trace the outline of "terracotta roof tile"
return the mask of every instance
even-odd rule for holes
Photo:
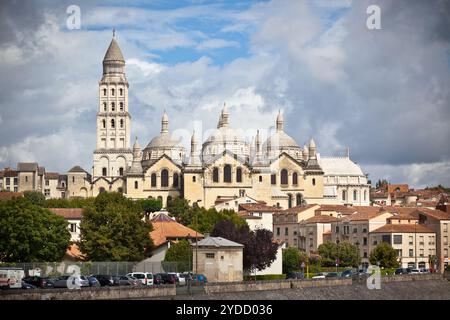
[[[280,211],[280,208],[279,208],[272,206],[268,206],[264,204],[260,203],[247,203],[243,204],[240,204],[239,207],[240,212],[241,210],[249,212],[271,212]]]
[[[74,259],[79,260],[84,260],[85,258],[85,257],[82,253],[79,248],[76,244],[71,244],[73,245],[70,245],[66,252],[66,255]]]
[[[371,233],[434,233],[434,231],[423,225],[419,224],[387,224],[383,226],[372,231]]]
[[[49,210],[57,215],[65,218],[66,219],[81,219],[83,215],[83,209],[81,208],[49,208]]]
[[[435,210],[426,208],[419,208],[421,209],[417,209],[418,212],[428,217],[430,217],[437,220],[450,220],[450,213],[439,210]]]
[[[288,209],[282,210],[277,211],[279,212],[275,212],[275,214],[295,214],[300,213],[309,209],[315,206],[318,206],[315,204],[309,204],[307,205],[302,205],[296,206]]]
[[[154,244],[157,247],[167,242],[172,238],[181,238],[194,237],[201,238],[205,237],[202,234],[195,231],[169,218],[165,219],[160,216],[165,214],[160,214],[151,221],[153,226],[153,230],[150,234]]]
[[[356,210],[352,207],[350,207],[342,205],[320,205],[320,208],[319,208],[314,211],[318,212],[329,211],[334,211],[342,214],[345,215],[353,214],[355,211]]]
[[[314,216],[301,222],[302,224],[315,223],[328,223],[340,221],[341,219],[332,216],[326,215],[318,215]]]
[[[21,192],[17,192],[1,191],[0,194],[0,200],[11,200],[11,199],[23,197],[23,193]]]
[[[409,190],[409,186],[406,184],[392,184],[388,185],[388,192],[391,193],[395,192],[396,189],[399,189],[400,192],[408,192]]]
[[[59,175],[59,173],[53,172],[46,172],[45,175],[46,179],[58,179]]]

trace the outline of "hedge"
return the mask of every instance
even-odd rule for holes
[[[286,274],[271,274],[267,275],[248,275],[244,276],[244,281],[264,280],[275,280],[286,279]]]

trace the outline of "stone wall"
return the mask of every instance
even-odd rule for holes
[[[134,288],[132,287],[112,287],[90,288],[82,288],[81,290],[57,289],[16,290],[0,291],[0,300],[100,300],[123,299],[136,299],[162,297],[176,296],[176,288],[172,285],[167,285],[165,286],[155,286]]]

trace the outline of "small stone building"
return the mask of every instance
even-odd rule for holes
[[[194,273],[203,274],[207,277],[208,282],[235,282],[243,280],[243,245],[220,237],[208,237],[196,243],[192,244],[193,250],[193,260]]]

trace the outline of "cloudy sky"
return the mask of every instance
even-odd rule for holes
[[[95,137],[95,119],[98,106],[98,83],[102,73],[101,61],[110,42],[113,29],[127,61],[127,77],[130,84],[130,111],[132,115],[132,136],[138,136],[142,147],[160,130],[160,120],[164,108],[169,113],[171,130],[187,144],[191,131],[204,132],[215,127],[223,101],[229,105],[231,125],[250,137],[260,128],[264,135],[274,124],[279,108],[284,114],[286,131],[302,145],[313,136],[322,155],[338,155],[348,146],[353,160],[359,163],[372,181],[385,177],[393,183],[408,183],[415,187],[439,184],[450,185],[450,5],[448,1],[379,0],[361,1],[342,0],[326,1],[277,0],[267,1],[204,1],[200,0],[168,1],[17,1],[1,0],[0,10],[0,166],[15,166],[18,161],[36,161],[51,171],[65,172],[76,163],[91,171]],[[366,25],[367,7],[376,3],[381,9],[381,30],[369,30]],[[77,4],[81,10],[81,30],[69,30],[66,25],[68,5]]]

